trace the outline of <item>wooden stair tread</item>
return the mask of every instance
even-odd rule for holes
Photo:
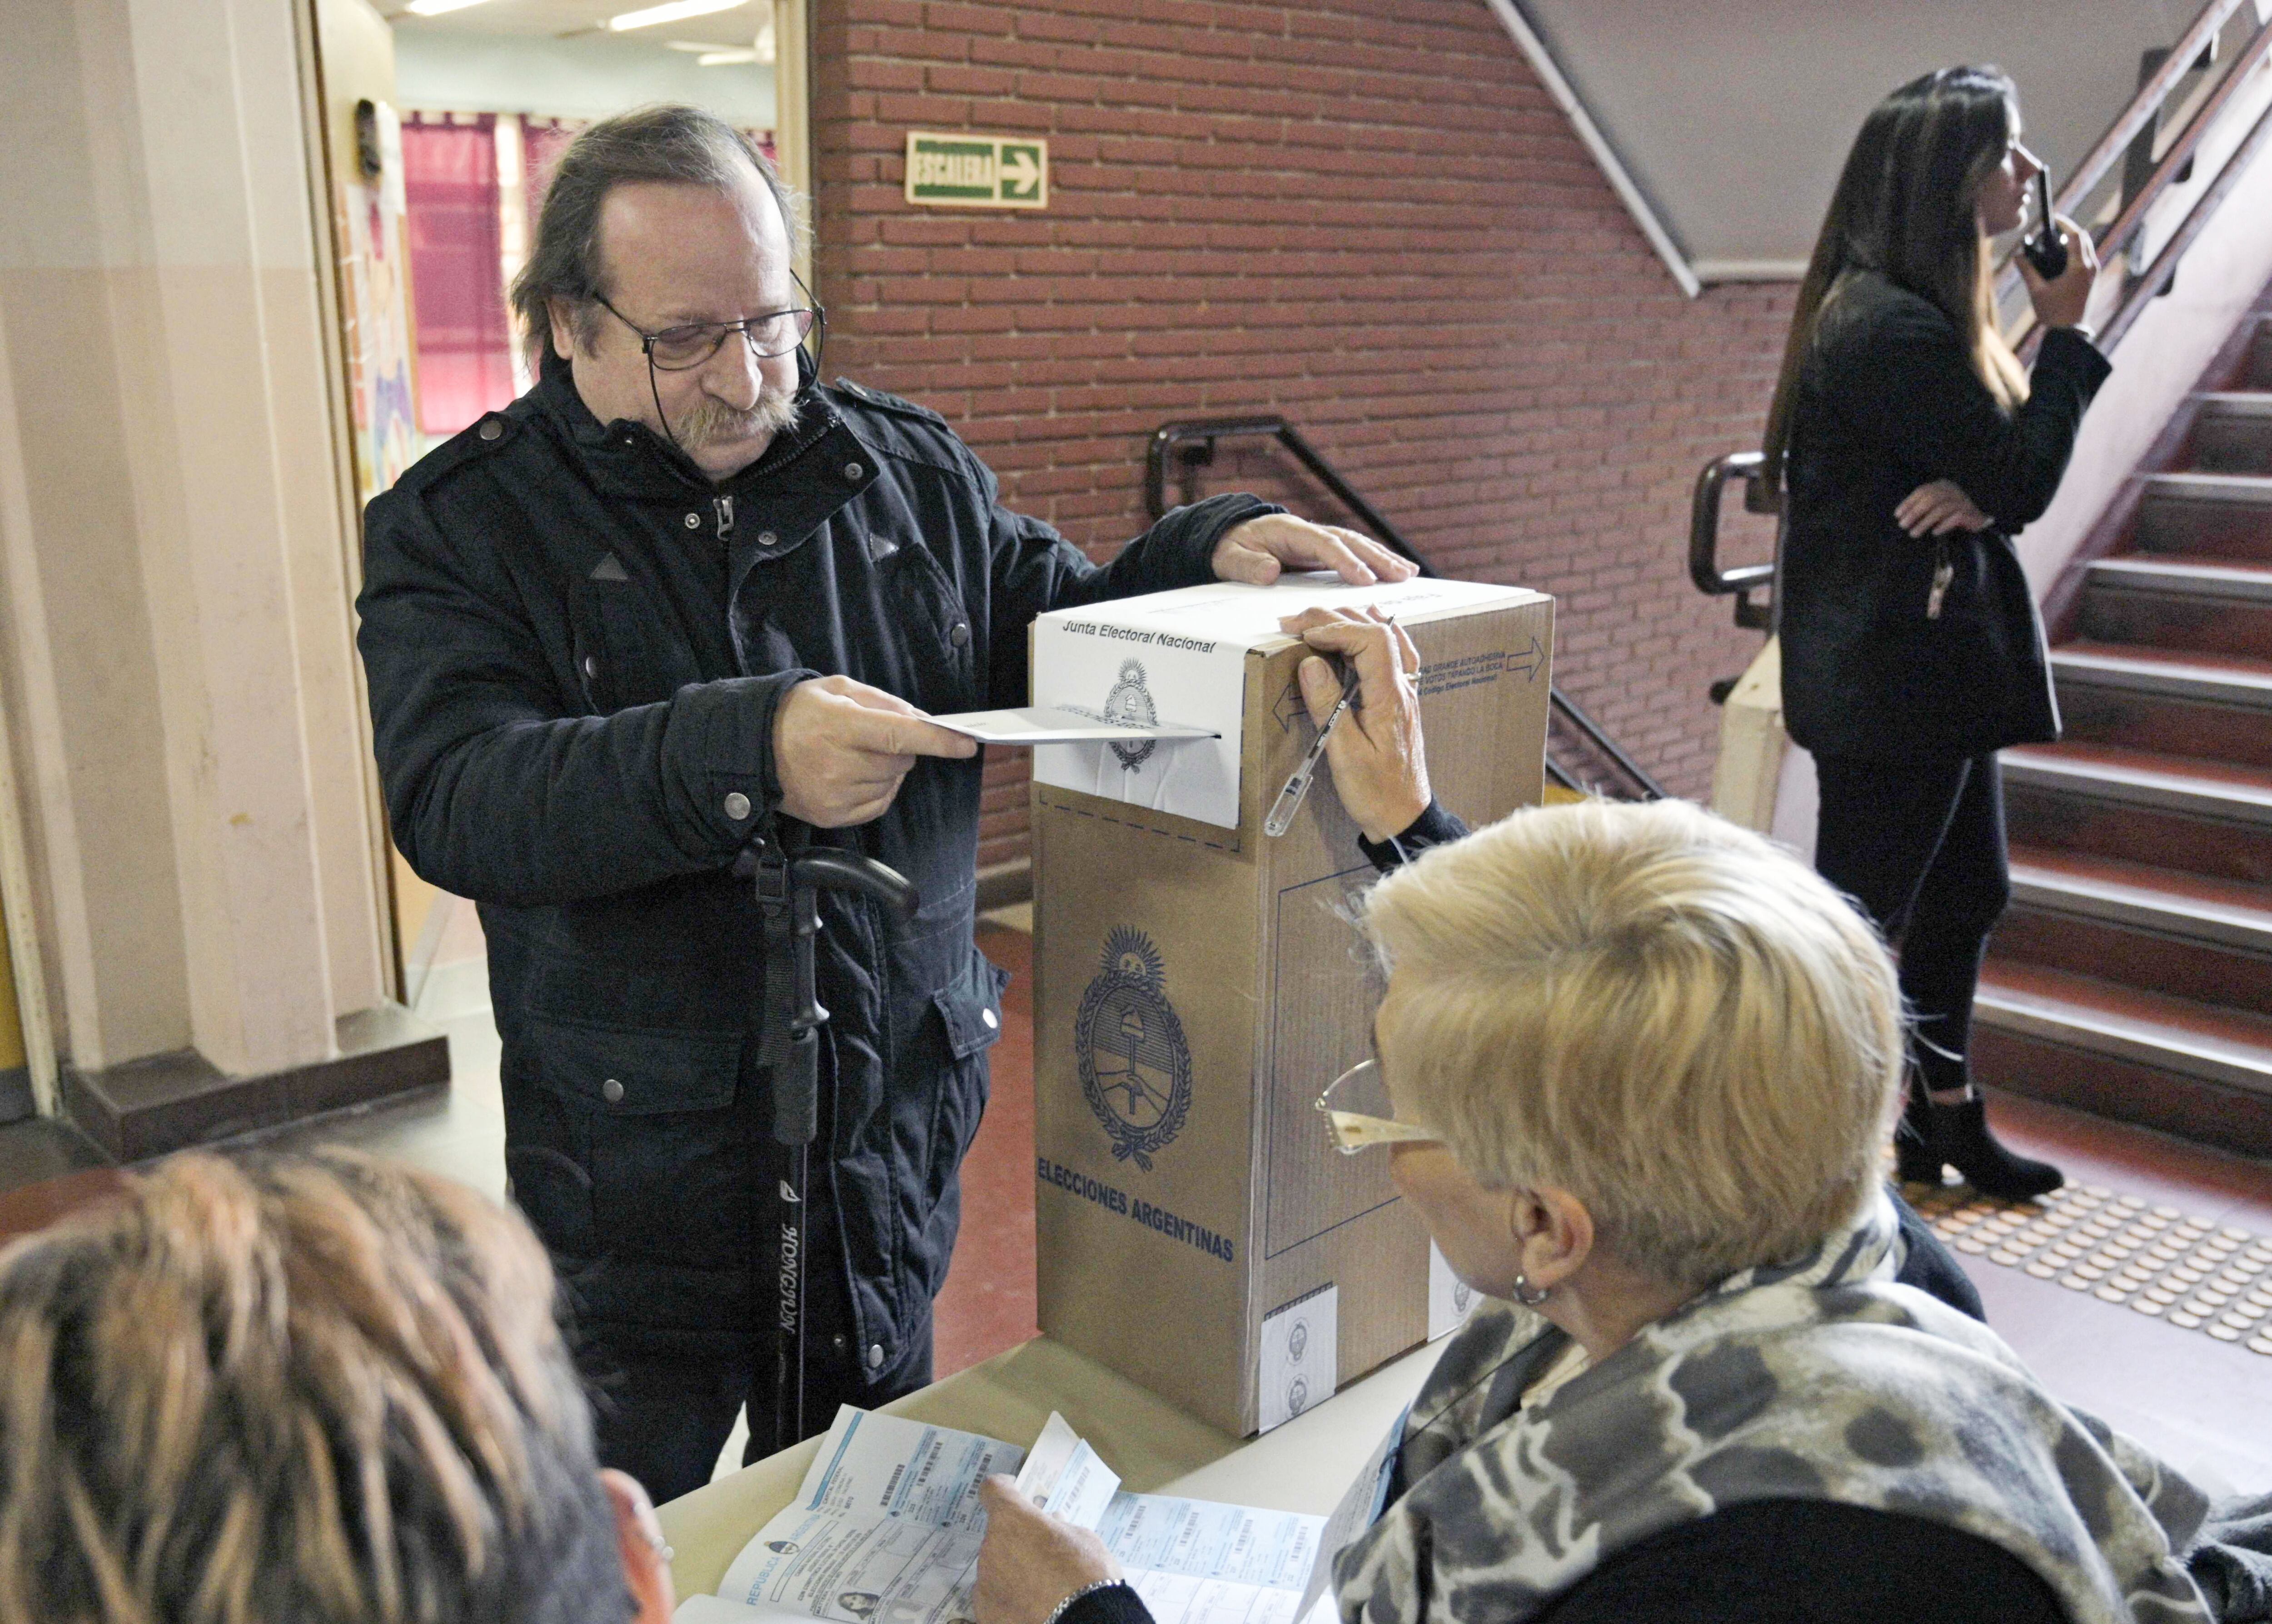
[[[2272,950],[2272,889],[2083,852],[2014,844],[2009,854],[2015,901],[2255,950]]]
[[[2149,494],[2259,504],[2272,503],[2272,475],[2189,470],[2168,470],[2143,475]]]
[[[2092,586],[2256,600],[2272,600],[2272,563],[2234,559],[2231,555],[2155,552],[2119,555],[2092,561],[2087,569]]]
[[[2007,780],[2026,786],[2185,808],[2185,803],[2198,802],[2201,809],[2223,808],[2246,816],[2272,815],[2272,768],[2168,755],[2087,741],[2065,741],[2054,744],[2011,747],[1999,754]]]
[[[2272,658],[2079,639],[2052,648],[2049,655],[2055,672],[2065,680],[2229,703],[2249,704],[2272,702]]]
[[[1994,1028],[2113,1056],[2255,1092],[2272,1093],[2272,1020],[2031,964],[1999,959],[1992,955],[1982,973],[1975,1019]]]
[[[2195,398],[2201,406],[2201,414],[2205,417],[2241,418],[2272,417],[2272,390],[2232,390],[2200,392]]]

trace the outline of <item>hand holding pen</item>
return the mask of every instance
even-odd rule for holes
[[[1410,827],[1431,801],[1418,708],[1419,658],[1409,637],[1382,610],[1348,611],[1319,607],[1281,622],[1282,629],[1302,637],[1317,653],[1303,659],[1297,674],[1313,724],[1324,730],[1342,701],[1345,689],[1327,656],[1339,656],[1353,672],[1357,695],[1327,735],[1325,756],[1338,798],[1369,840],[1384,841]]]

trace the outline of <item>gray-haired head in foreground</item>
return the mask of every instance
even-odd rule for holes
[[[579,339],[588,345],[601,313],[594,296],[603,294],[598,223],[608,193],[620,183],[662,182],[733,190],[752,169],[779,205],[794,257],[797,242],[797,216],[790,194],[765,158],[742,132],[714,114],[682,104],[658,104],[600,121],[579,133],[562,153],[544,196],[531,254],[512,285],[512,298],[533,369],[542,361],[550,345],[549,301],[560,298],[573,304]]]

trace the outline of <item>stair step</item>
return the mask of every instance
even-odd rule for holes
[[[2091,977],[1992,958],[1984,967],[1975,1007],[1975,1022],[2001,1031],[2258,1094],[2272,1094],[2272,1020],[2123,987]]]
[[[2272,771],[2223,763],[2095,744],[2063,743],[2052,745],[2014,747],[2000,753],[2006,784],[2272,828]]]
[[[2089,976],[2140,990],[2248,1012],[2272,1012],[2272,890],[2207,880],[2160,867],[2081,853],[2022,847],[2013,853],[2013,903],[1996,927],[1990,950],[1997,959]]]
[[[2272,473],[2272,391],[2216,391],[2196,397],[2199,407],[2191,430],[2186,460],[2193,471],[2265,475]]]
[[[2051,650],[2050,660],[2068,739],[2182,756],[2225,760],[2272,770],[2272,659],[2172,651],[2146,645],[2076,642]]]
[[[2084,635],[2096,640],[2184,651],[2272,658],[2272,555],[2259,562],[2240,558],[2156,553],[2103,558],[2089,564],[2078,623]]]
[[[2001,752],[2009,831],[2017,843],[2177,869],[2213,879],[2272,887],[2272,766],[2202,759],[2094,741],[2074,741],[2055,745],[2014,748]]]
[[[2201,417],[2220,417],[2272,421],[2272,388],[2202,391],[2194,397],[2199,404]]]
[[[2014,904],[2272,957],[2272,888],[2216,881],[2150,865],[2045,848],[2014,845],[2009,856]]]
[[[2051,665],[2064,693],[2068,685],[2112,689],[2164,697],[2256,709],[2272,709],[2272,658],[2212,655],[2085,641],[2064,644],[2050,652]]]
[[[2142,498],[2134,530],[2139,548],[2151,552],[2191,555],[2213,554],[2224,556],[2272,560],[2272,475],[2194,471],[2155,473],[2144,476]]]
[[[2241,367],[2235,386],[2243,389],[2272,390],[2272,317],[2260,317],[2255,339],[2247,359]]]
[[[2087,568],[2089,585],[2131,592],[2144,592],[2235,600],[2253,604],[2272,604],[2272,561],[2261,564],[2223,557],[2157,553],[2115,555],[2093,561]]]

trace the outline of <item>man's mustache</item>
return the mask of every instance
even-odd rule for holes
[[[675,426],[679,443],[689,451],[720,443],[743,440],[762,433],[781,434],[794,426],[800,409],[794,393],[766,391],[751,408],[743,409],[706,395]]]

